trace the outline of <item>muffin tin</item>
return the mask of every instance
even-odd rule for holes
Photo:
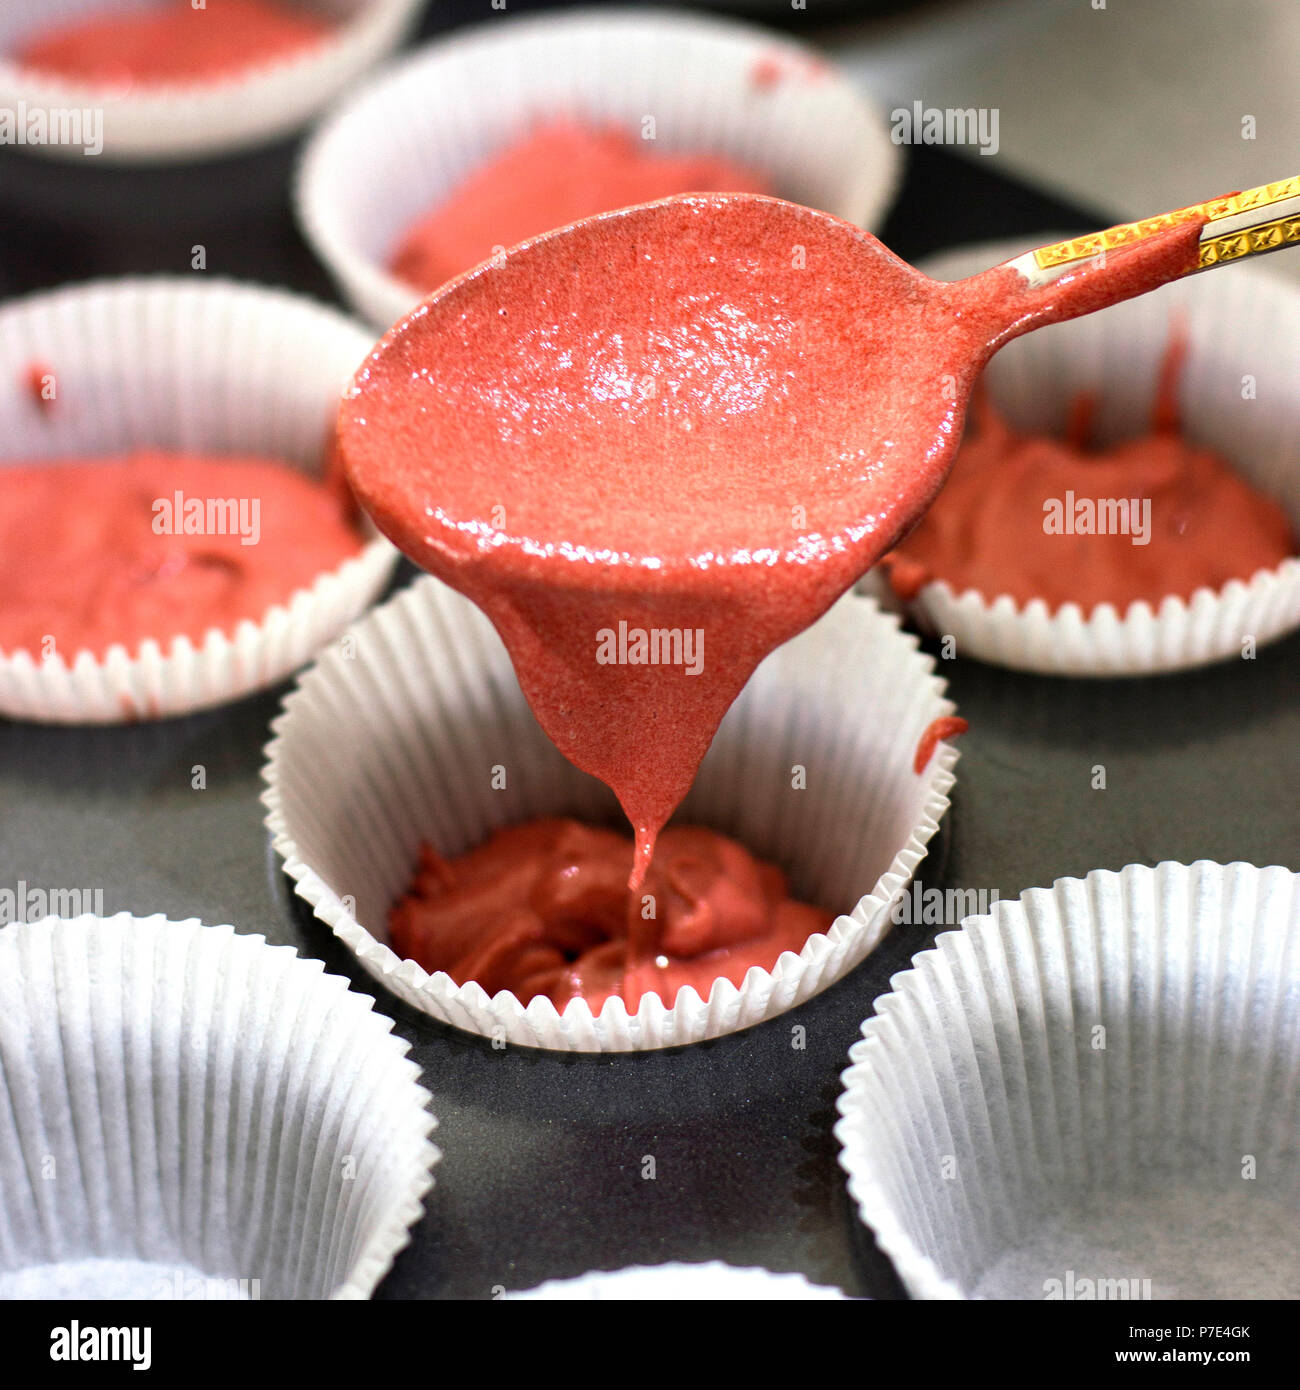
[[[633,1054],[580,1056],[503,1048],[433,1021],[382,990],[294,895],[268,840],[259,799],[264,746],[284,688],[179,720],[102,729],[0,723],[0,837],[6,881],[102,889],[105,910],[239,923],[239,930],[293,945],[378,1000],[436,1098],[441,1149],[437,1193],[376,1297],[487,1297],[589,1272],[671,1261],[717,1261],[795,1273],[856,1295],[899,1297],[904,1289],[855,1213],[838,1166],[833,1124],[847,1050],[892,976],[954,922],[896,928],[861,966],[799,1008],[743,1032],[681,1049]],[[1004,899],[1069,874],[1167,860],[1286,864],[1295,854],[1294,788],[1300,778],[1300,639],[1292,635],[1245,661],[1170,676],[1081,682],[1027,675],[967,661],[937,662],[950,696],[970,722],[954,804],[920,869],[925,887],[997,890]],[[181,268],[212,204],[210,181],[181,170],[117,175],[40,165],[0,150],[0,199],[23,215],[0,225],[0,268],[6,294],[35,288],[76,268],[29,239],[34,223],[95,229],[86,245],[100,273]],[[1064,205],[997,176],[987,164],[913,148],[901,199],[882,237],[909,260],[960,242],[1015,235],[1028,247],[1059,225],[1103,225],[1106,213]],[[283,148],[230,165],[225,174],[250,192],[226,217],[219,269],[226,274],[319,291],[324,274],[290,229],[287,200],[293,152]],[[157,235],[140,236],[163,197],[179,230],[174,262]],[[195,766],[206,770],[206,788],[193,789]]]

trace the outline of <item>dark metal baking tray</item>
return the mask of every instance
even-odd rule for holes
[[[627,1264],[710,1259],[798,1272],[856,1295],[902,1297],[898,1281],[849,1206],[831,1129],[845,1054],[890,977],[933,940],[934,929],[900,927],[859,969],[799,1010],[741,1034],[685,1049],[641,1055],[573,1057],[493,1047],[424,1018],[376,987],[343,947],[293,897],[269,847],[259,801],[262,748],[285,686],[218,710],[181,720],[108,729],[63,729],[0,721],[0,882],[102,889],[105,909],[197,917],[292,944],[373,995],[409,1041],[433,1097],[444,1155],[426,1213],[377,1298],[490,1297],[495,1291]],[[1243,660],[1184,675],[1125,681],[1073,681],[1025,676],[962,660],[939,663],[971,732],[963,739],[953,808],[920,871],[926,886],[996,889],[1004,896],[1098,867],[1202,858],[1299,865],[1295,789],[1300,783],[1300,636]],[[0,292],[7,296],[63,281],[134,271],[189,272],[191,245],[207,245],[209,270],[332,297],[329,284],[294,230],[288,192],[294,145],[189,169],[133,171],[43,163],[0,151]],[[1107,223],[1105,211],[1068,206],[1002,175],[997,160],[962,160],[934,148],[916,148],[884,240],[909,259],[964,241]],[[1092,766],[1107,766],[1106,790],[1092,790]],[[206,790],[190,789],[194,764],[207,768]],[[790,1045],[795,1021],[806,1030],[806,1048]],[[654,1180],[641,1177],[645,1154],[656,1156]]]

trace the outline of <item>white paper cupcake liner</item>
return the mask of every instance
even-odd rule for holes
[[[798,1301],[843,1300],[847,1296],[839,1289],[812,1284],[801,1275],[793,1273],[774,1273],[762,1268],[734,1267],[721,1262],[701,1263],[671,1263],[653,1266],[635,1266],[608,1272],[594,1272],[572,1279],[548,1281],[534,1288],[502,1295],[507,1300],[549,1301]]]
[[[1035,331],[998,352],[984,378],[993,401],[1019,428],[1060,435],[1071,401],[1083,390],[1097,391],[1099,436],[1114,440],[1147,430],[1159,372],[1175,320],[1185,325],[1190,348],[1180,381],[1179,398],[1184,429],[1191,439],[1220,453],[1250,482],[1279,501],[1300,535],[1300,410],[1293,385],[1300,376],[1300,291],[1265,268],[1242,265],[1177,282],[1144,297],[1077,320]],[[1234,658],[1300,627],[1300,558],[1216,589],[1200,588],[1188,600],[1171,595],[1156,605],[1137,601],[1122,612],[1106,603],[1088,612],[1070,602],[1052,612],[1042,599],[1019,605],[1011,597],[956,590],[941,578],[927,584],[906,608],[925,631],[955,637],[957,653],[1013,668],[1048,674],[1108,677],[1174,671]],[[945,281],[965,277],[1054,238],[1046,234],[1032,242],[1001,242],[948,253],[922,264],[925,272]],[[881,593],[880,575],[874,572],[866,592]],[[1246,377],[1253,378],[1255,396],[1243,398]]]
[[[289,135],[341,94],[355,79],[400,44],[424,9],[425,0],[316,0],[315,8],[338,24],[321,42],[294,54],[264,62],[213,81],[148,87],[126,92],[43,74],[20,66],[13,56],[16,44],[34,34],[103,10],[103,0],[44,0],[41,5],[0,7],[0,112],[12,112],[17,125],[30,129],[31,113],[93,113],[88,124],[68,125],[68,133],[79,132],[78,140],[22,142],[31,153],[81,159],[89,152],[109,162],[161,163],[231,153]],[[92,149],[99,142],[91,133],[98,129],[103,149]]]
[[[47,918],[0,929],[0,1297],[75,1297],[316,1299],[369,1297],[418,1220],[438,1155],[418,1069],[371,999],[291,949],[221,927],[123,915]]]
[[[1026,893],[944,936],[892,982],[850,1053],[836,1130],[852,1198],[910,1292],[916,1297],[1125,1298],[1300,1296],[1300,1257],[1294,1243],[1294,1217],[1300,1194],[1300,877],[1284,868],[1200,862],[1097,872]]]
[[[885,121],[845,77],[803,46],[756,26],[684,13],[586,9],[519,21],[499,15],[468,33],[430,44],[385,74],[335,113],[312,138],[300,169],[296,199],[303,232],[351,304],[380,327],[394,323],[425,295],[388,273],[389,260],[403,233],[480,164],[543,118],[566,115],[640,131],[647,115],[656,119],[655,149],[701,151],[732,158],[769,176],[775,193],[875,229],[892,201],[903,160]]]
[[[150,278],[95,282],[31,296],[0,307],[0,483],[6,463],[72,456],[109,455],[141,447],[266,455],[318,475],[342,389],[371,346],[369,333],[342,314],[299,296],[223,281]],[[66,723],[103,723],[177,715],[228,701],[273,684],[300,666],[374,600],[391,576],[398,552],[366,523],[363,549],[255,622],[243,621],[231,636],[213,628],[197,641],[181,636],[165,647],[148,640],[133,654],[117,644],[105,654],[0,652],[0,715]],[[58,397],[44,410],[25,385],[33,363],[54,373]]]
[[[706,1000],[684,987],[671,1010],[649,993],[632,1015],[614,998],[596,1016],[581,998],[560,1011],[544,996],[523,1005],[510,991],[490,996],[476,983],[460,984],[399,958],[387,944],[388,910],[410,885],[422,839],[446,855],[462,854],[500,827],[554,814],[619,823],[613,794],[567,762],[537,725],[494,628],[471,602],[428,576],[369,616],[341,648],[329,648],[288,697],[267,750],[267,825],[296,889],[377,980],[414,1007],[458,1028],[515,1044],[566,1051],[627,1051],[694,1042],[742,1029],[793,1008],[841,977],[873,949],[888,927],[889,907],[923,857],[948,803],[957,749],[943,742],[919,777],[912,766],[917,743],[932,721],[953,711],[931,661],[874,604],[851,595],[762,664],[725,718],[679,818],[714,827],[787,870],[793,895],[841,913],[828,933],[813,935],[799,955],[784,953],[772,972],[752,967],[740,988],[720,978]],[[792,768],[807,768],[807,789],[792,790]],[[507,788],[491,789],[495,765],[507,768]]]

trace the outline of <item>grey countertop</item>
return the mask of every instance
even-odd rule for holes
[[[1300,4],[1293,0],[1104,0],[947,0],[886,20],[839,27],[824,36],[837,57],[889,108],[920,102],[932,107],[988,107],[999,111],[999,151],[986,161],[1078,204],[1110,208],[1121,218],[1140,217],[1300,173]],[[1300,253],[1270,257],[1269,269],[1300,279]],[[1244,118],[1254,117],[1254,139],[1243,139]]]

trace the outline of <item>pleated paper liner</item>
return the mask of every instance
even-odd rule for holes
[[[836,1129],[851,1196],[911,1294],[924,1298],[1104,1299],[1300,1297],[1300,1256],[1293,1237],[1300,1182],[1300,899],[1296,874],[1282,868],[1200,862],[1100,871],[1027,892],[943,936],[894,981],[851,1050]]]
[[[407,1047],[369,999],[294,950],[222,927],[123,914],[112,917],[47,918],[0,929],[0,1298],[313,1299],[368,1298],[419,1219],[438,1152],[428,1138],[435,1124]]]
[[[1253,485],[1279,501],[1300,535],[1300,406],[1293,385],[1300,376],[1300,290],[1265,267],[1245,265],[1199,275],[1082,319],[1041,329],[1007,346],[991,361],[984,378],[993,401],[1020,429],[1061,435],[1070,403],[1083,390],[1097,393],[1099,437],[1112,441],[1147,431],[1160,368],[1175,322],[1185,326],[1190,348],[1180,382],[1179,403],[1187,437],[1221,454]],[[906,608],[926,632],[954,637],[957,653],[1008,667],[1047,674],[1108,677],[1174,671],[1242,657],[1300,627],[1300,559],[1293,558],[1217,589],[1203,587],[1190,596],[1134,603],[1123,611],[1104,603],[1087,612],[1076,602],[1051,610],[1042,599],[1020,605],[1009,596],[957,590],[941,578],[928,583]],[[959,279],[1025,251],[1032,243],[1022,240],[961,249],[929,260],[921,267],[940,280]],[[888,587],[875,571],[866,593]]]
[[[530,1290],[503,1294],[506,1299],[537,1301],[790,1301],[839,1300],[846,1298],[840,1289],[815,1285],[796,1273],[776,1273],[760,1268],[730,1266],[721,1262],[700,1263],[670,1263],[652,1266],[634,1266],[611,1272],[593,1272],[571,1279],[548,1281]]]
[[[409,311],[431,287],[410,287],[388,272],[391,254],[407,229],[475,169],[541,120],[563,116],[640,133],[648,116],[656,122],[653,150],[711,152],[765,173],[779,195],[822,209],[872,229],[884,219],[900,177],[901,149],[891,141],[887,124],[846,77],[805,46],[753,25],[691,14],[601,7],[521,20],[505,17],[427,46],[387,72],[341,107],[312,138],[299,173],[296,204],[304,233],[348,300],[364,317],[385,328]]]
[[[311,7],[337,23],[318,43],[286,56],[260,61],[214,80],[145,86],[126,90],[68,79],[22,67],[14,56],[15,46],[41,32],[105,12],[105,0],[42,0],[42,4],[0,6],[0,113],[11,113],[17,139],[33,154],[83,161],[88,153],[109,162],[164,163],[229,154],[290,135],[342,93],[362,74],[399,45],[423,11],[425,0],[315,0]],[[29,138],[41,126],[60,137]],[[213,23],[220,23],[220,4],[212,6]]]
[[[668,1009],[653,992],[630,1015],[620,999],[610,999],[596,1016],[581,998],[560,1011],[544,996],[523,1005],[510,991],[490,996],[476,983],[459,984],[398,957],[387,944],[388,910],[410,885],[423,839],[445,855],[458,855],[482,842],[494,828],[559,814],[618,825],[621,820],[611,793],[565,761],[534,721],[495,629],[472,603],[428,576],[375,611],[341,645],[328,648],[287,699],[267,752],[267,825],[297,891],[352,950],[366,970],[407,1003],[452,1026],[516,1044],[566,1051],[627,1051],[690,1043],[742,1029],[790,1009],[839,979],[872,949],[886,930],[890,902],[911,877],[947,807],[957,749],[941,743],[921,776],[913,772],[913,755],[928,724],[953,710],[930,660],[875,604],[850,596],[762,664],[725,719],[678,819],[719,829],[787,871],[794,895],[842,914],[798,954],[784,953],[772,972],[753,967],[740,988],[719,979],[706,1001],[686,987]],[[794,765],[806,768],[806,790],[792,789]],[[506,768],[506,788],[493,790],[493,767]]]
[[[102,281],[34,295],[0,307],[0,477],[6,461],[117,454],[139,447],[265,455],[318,475],[342,389],[371,345],[369,332],[338,312],[288,293],[223,281],[161,277]],[[0,715],[60,723],[104,723],[178,715],[232,700],[284,679],[371,603],[390,579],[397,552],[366,523],[359,552],[270,610],[259,622],[242,621],[230,636],[214,628],[196,641],[182,635],[165,647],[149,639],[134,653],[117,644],[105,654],[0,652]],[[46,409],[24,387],[35,363],[54,374],[57,396]]]

